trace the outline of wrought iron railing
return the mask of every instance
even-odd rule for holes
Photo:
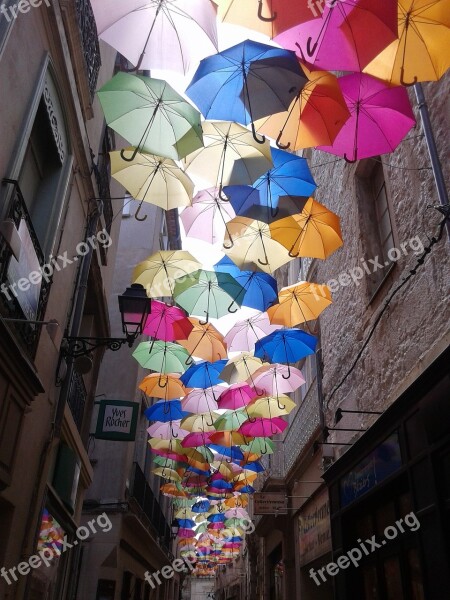
[[[98,76],[101,65],[101,57],[96,24],[95,19],[91,5],[90,0],[76,0],[76,5],[77,17],[82,40],[82,47],[88,79],[91,98],[93,98],[96,90]]]
[[[112,131],[108,128],[106,128],[101,146],[101,151],[98,158],[97,164],[94,164],[94,170],[99,196],[103,202],[103,214],[107,231],[110,233],[113,219],[113,211],[111,199],[110,184],[111,177],[110,172],[109,152],[114,148],[114,140]]]
[[[24,320],[24,322],[17,322],[13,324],[20,341],[30,357],[34,358],[37,348],[41,327],[26,322],[26,320],[41,321],[44,316],[52,281],[50,277],[44,278],[36,285],[40,285],[39,297],[36,309],[33,314],[26,314],[23,307],[9,285],[16,283],[8,281],[8,271],[13,253],[5,241],[0,235],[0,285],[4,284],[0,298],[0,310],[5,318]],[[19,231],[22,220],[25,225],[40,267],[44,266],[46,262],[20,187],[16,180],[4,179],[3,185],[13,186],[13,193],[9,201],[9,206],[3,218],[12,220]]]
[[[81,431],[87,398],[87,392],[82,375],[75,371],[74,371],[70,387],[68,398],[68,403],[74,420],[79,432]]]
[[[135,461],[133,464],[130,489],[129,491],[130,497],[134,498],[141,509],[140,517],[144,516],[151,526],[155,535],[159,538],[162,548],[168,553],[170,549],[170,528],[167,522],[164,514],[142,470]]]

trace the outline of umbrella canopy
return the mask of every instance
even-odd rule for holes
[[[250,271],[241,271],[237,265],[225,255],[219,262],[214,265],[214,269],[219,272],[224,272],[228,273],[241,285],[244,290],[242,301],[242,306],[246,306],[257,310],[264,311],[277,297],[277,284],[276,279],[265,273]]]
[[[192,362],[192,355],[211,362],[219,359],[223,359],[227,357],[227,348],[224,342],[223,335],[213,326],[209,323],[203,324],[194,317],[190,317],[189,321],[192,327],[191,331],[186,339],[180,339],[179,343],[190,352],[190,357],[189,361]],[[174,330],[177,331],[176,325]]]
[[[414,125],[415,121],[406,89],[402,87],[393,87],[369,75],[361,73],[356,73],[338,78],[345,99],[350,111],[351,116],[342,128],[331,146],[320,146],[319,149],[343,157],[350,162],[387,153],[393,152]]]
[[[180,425],[180,418],[175,421],[171,421],[162,423],[160,422],[156,422],[149,427],[147,431],[152,438],[157,438],[167,440],[174,438],[183,439],[188,433],[188,431],[181,428]]]
[[[255,400],[252,404],[247,407],[248,414],[252,417],[259,417],[270,418],[288,414],[297,406],[288,396],[281,395],[279,396],[268,396]]]
[[[194,189],[194,184],[190,179],[176,164],[172,159],[141,152],[136,153],[136,149],[132,147],[121,151],[110,152],[111,162],[111,174],[135,199],[155,205],[166,210],[190,205]]]
[[[306,382],[300,370],[293,367],[288,367],[282,364],[274,363],[275,364],[262,366],[258,370],[254,372],[253,377],[254,384],[258,389],[262,389],[267,393],[277,396],[280,394],[292,393]]]
[[[153,405],[145,410],[144,413],[147,419],[151,421],[159,421],[163,423],[166,423],[170,421],[177,421],[185,417],[189,414],[183,411],[179,400],[170,400],[172,401],[159,400]],[[171,437],[177,437],[173,433]],[[160,444],[158,448],[163,447]]]
[[[150,342],[141,342],[132,355],[143,368],[150,369],[162,373],[183,373],[187,370],[186,360],[189,356],[187,351],[183,347],[176,343],[159,341],[154,341]]]
[[[448,50],[450,46],[450,14],[448,3],[444,0],[398,0],[398,37],[365,67],[364,71],[372,75],[394,84],[410,85],[422,81],[434,81],[440,79],[450,66],[450,56]]]
[[[218,318],[229,313],[236,312],[241,305],[240,299],[243,295],[243,289],[229,273],[223,273],[211,271],[199,270],[191,274],[189,278],[175,281],[174,291],[173,295],[179,305],[191,314],[201,316],[205,315],[205,322],[199,321],[200,325],[207,323],[210,317],[214,318]]]
[[[332,144],[336,136],[349,117],[350,113],[344,99],[336,77],[327,71],[308,71],[303,67],[304,71],[308,78],[308,82],[301,91],[294,99],[287,111],[271,115],[256,122],[255,126],[259,132],[263,133],[275,139],[278,148],[295,150],[322,145],[328,145]]]
[[[151,337],[164,341],[174,341],[182,337],[187,338],[193,329],[193,325],[186,316],[185,312],[179,308],[153,299],[151,306],[151,312],[148,316],[144,326],[143,333]],[[175,322],[177,325],[177,329],[175,333],[174,326]]]
[[[210,443],[211,439],[211,433],[207,431],[196,431],[188,434],[182,441],[182,446],[185,448],[197,448],[203,446],[205,446]]]
[[[175,279],[189,275],[201,267],[200,263],[187,251],[177,250],[171,251],[160,251],[153,254],[136,266],[133,272],[133,283],[139,283],[145,287],[149,297],[162,297],[172,295],[174,286]]]
[[[160,373],[152,373],[144,378],[140,383],[139,387],[147,396],[152,397],[160,398],[168,400],[178,398],[186,395],[187,391],[183,384],[179,381],[179,375],[171,373],[164,375]]]
[[[317,342],[317,338],[299,329],[281,329],[267,336],[255,344],[255,356],[268,358],[272,362],[276,362],[287,363],[289,367],[293,363],[309,355],[314,354]],[[289,378],[289,371],[287,375]]]
[[[298,25],[276,36],[275,41],[283,47],[295,50],[300,59],[319,69],[349,71],[360,71],[389,44],[397,38],[396,0],[387,0],[381,3],[377,0],[338,0],[340,2],[326,3],[321,17]]]
[[[257,315],[236,323],[225,336],[225,340],[229,351],[242,351],[253,352],[256,342],[274,331],[281,328],[281,325],[271,323],[267,313],[259,313]]]
[[[261,359],[247,352],[242,352],[238,355],[230,359],[224,367],[220,375],[228,384],[233,384],[251,380],[252,375],[263,363]]]
[[[225,120],[233,121],[246,125],[256,119],[287,109],[295,96],[302,88],[306,82],[306,78],[298,63],[294,52],[285,50],[251,40],[247,40],[202,60],[185,92],[200,110],[206,119]]]
[[[164,157],[178,160],[203,146],[200,113],[174,90],[165,80],[119,72],[97,92],[107,124],[138,150]],[[130,161],[134,156],[124,159]]]
[[[162,467],[158,467],[158,468],[152,470],[151,472],[160,477],[173,481],[180,482],[181,478],[179,474],[175,471],[171,469],[166,469]]]
[[[245,436],[256,436],[269,437],[283,432],[289,424],[280,417],[266,418],[258,417],[249,421],[248,421],[241,426],[238,431]]]
[[[210,413],[218,408],[217,400],[224,389],[222,386],[214,386],[207,389],[194,389],[190,391],[188,395],[181,399],[181,402],[183,409],[192,413]]]
[[[270,223],[278,219],[296,214],[302,210],[308,197],[298,196],[284,196],[272,197],[272,194],[265,194],[261,196],[259,189],[251,186],[225,186],[224,191],[227,195],[231,204],[235,210],[237,216],[244,216]]]
[[[317,284],[306,282],[300,282],[298,283],[281,289],[278,295],[279,304],[276,304],[269,308],[267,312],[270,322],[289,327],[293,327],[307,321],[317,319],[321,312],[332,303],[331,294],[327,285],[320,285],[321,293],[317,294]]]
[[[216,431],[211,420],[213,421],[217,419],[218,415],[214,413],[209,414],[205,414],[196,414],[190,415],[184,418],[181,422],[181,427],[186,430],[190,432],[206,432],[210,431],[214,432]]]
[[[174,484],[167,483],[169,484],[165,484],[160,488],[162,493],[167,496],[176,498],[177,497],[181,497],[185,498],[187,497],[187,493],[183,490],[179,483],[172,483]]]
[[[222,240],[225,232],[227,222],[235,216],[235,212],[230,203],[219,196],[219,188],[208,188],[197,193],[192,200],[192,206],[187,207],[181,214],[180,218],[183,224],[187,236],[196,238],[212,244]]]
[[[224,382],[220,378],[220,374],[227,362],[225,359],[212,362],[204,361],[190,366],[180,378],[180,379],[185,386],[200,388],[205,389]]]
[[[100,0],[93,0],[92,4],[99,36],[123,55],[138,69],[147,70],[152,69],[171,70],[185,73],[201,59],[217,49],[216,6],[208,0],[161,0],[149,2],[148,0],[129,0],[125,3],[120,0],[111,0],[107,3]]]
[[[203,139],[204,147],[189,154],[183,161],[187,173],[197,183],[207,183],[219,188],[219,195],[223,199],[222,189],[223,185],[233,185],[242,184],[249,185],[272,166],[272,161],[269,142],[258,143],[248,129],[236,123],[219,121],[215,122],[205,121],[203,125]]]
[[[256,391],[246,383],[242,382],[243,383],[237,383],[232,385],[221,394],[218,403],[219,409],[228,409],[233,410],[238,409],[247,405],[255,399],[258,395]]]
[[[241,409],[242,410],[228,410],[215,421],[214,426],[216,430],[220,432],[237,430],[241,425],[249,419],[249,415],[246,411]]]
[[[288,249],[291,256],[298,257],[308,257],[325,259],[340,247],[343,243],[339,217],[320,203],[311,197],[306,204],[302,212],[297,215],[279,220],[271,226],[271,232],[273,239],[280,242]]]

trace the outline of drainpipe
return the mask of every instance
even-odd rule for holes
[[[420,114],[426,142],[430,158],[440,204],[443,207],[448,207],[449,199],[440,161],[432,128],[428,107],[425,98],[422,85],[417,82],[414,87],[417,103]],[[450,221],[447,219],[446,226],[448,238],[450,241]]]

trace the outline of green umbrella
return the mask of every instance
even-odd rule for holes
[[[214,426],[217,431],[229,431],[238,430],[243,423],[249,419],[249,417],[244,408],[233,411],[228,411],[220,416],[219,418],[214,421]]]
[[[151,342],[141,342],[133,353],[133,356],[143,368],[150,369],[156,372],[167,374],[168,373],[183,373],[187,368],[185,361],[189,356],[189,352],[180,345],[175,343],[156,340]]]
[[[205,446],[201,446],[195,448],[197,452],[198,452],[204,457],[206,462],[210,462],[214,460],[214,455],[212,451],[208,448]]]
[[[210,317],[219,318],[227,314],[236,312],[241,305],[245,292],[244,288],[228,273],[199,270],[186,277],[176,280],[173,295],[178,305],[185,309],[190,315],[199,316],[206,315],[206,320],[200,324],[206,324]]]
[[[200,113],[177,93],[166,81],[148,77],[119,72],[97,92],[107,124],[136,148],[133,156],[125,156],[122,150],[122,159],[132,161],[139,150],[175,160],[183,158],[195,150],[203,147],[203,142]]]
[[[154,463],[158,465],[169,469],[173,469],[184,468],[188,466],[188,463],[183,462],[174,460],[167,457],[157,455],[153,457]]]
[[[241,445],[240,448],[242,452],[247,451],[247,452],[265,454],[273,454],[275,445],[273,441],[267,438],[261,437],[256,437],[247,445]]]
[[[195,532],[196,534],[200,534],[206,531],[207,531],[207,527],[208,523],[206,522],[202,523],[202,524],[195,528]]]
[[[240,527],[244,525],[248,524],[248,520],[234,517],[233,518],[229,518],[224,521],[224,524],[228,527]]]

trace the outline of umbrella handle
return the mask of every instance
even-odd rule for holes
[[[211,423],[208,423],[205,417],[205,424],[210,427],[213,426],[214,426],[214,421],[212,419],[212,414],[211,417]]]
[[[163,386],[161,383],[162,380],[161,377],[159,377],[158,382],[159,387],[163,388],[167,387],[168,383],[168,379],[167,378],[165,382]]]
[[[209,312],[206,312],[206,320],[204,321],[200,321],[199,319],[199,323],[200,325],[204,325],[208,324],[209,320]]]
[[[417,76],[414,76],[413,81],[411,82],[406,82],[404,79],[404,68],[403,64],[401,68],[400,83],[404,86],[409,86],[413,85],[417,83]]]
[[[318,43],[318,39],[311,47],[312,41],[312,37],[307,38],[306,51],[309,57],[312,57],[314,54],[317,48]]]
[[[276,146],[280,149],[285,150],[289,148],[290,148],[291,144],[289,141],[286,145],[281,143],[281,138],[283,133],[284,132],[280,131],[278,136],[276,140]]]
[[[278,395],[277,397],[277,403],[278,407],[280,410],[284,410],[285,409],[285,405],[280,404]]]
[[[229,313],[233,314],[237,312],[238,308],[235,308],[233,311],[231,308],[235,302],[234,303],[234,299],[229,306],[227,310],[228,310]]]
[[[227,249],[231,249],[234,245],[234,242],[230,236],[230,240],[231,244],[232,245],[228,246],[224,243],[223,244],[223,248]]]
[[[254,123],[252,122],[251,124],[252,134],[255,141],[260,144],[264,144],[266,140],[266,138],[264,135],[260,138],[258,137]]]
[[[134,216],[136,220],[141,222],[146,220],[148,216],[149,215],[145,215],[142,217],[138,216],[140,212],[142,205],[143,201],[142,200]]]
[[[292,258],[298,258],[299,256],[299,252],[295,253],[297,254],[292,254],[293,249],[294,251],[295,244],[295,242],[291,247],[288,253],[288,255]]]
[[[223,187],[222,182],[219,187],[218,194],[219,199],[225,202],[229,202],[229,201],[228,197],[223,194]]]
[[[233,460],[233,458],[234,457],[230,456],[230,460],[229,461],[227,457],[225,460],[225,462],[228,464],[232,464]]]
[[[267,266],[269,263],[267,256],[265,261],[261,261],[258,257],[258,263],[264,266]]]
[[[345,152],[343,157],[345,161],[349,164],[353,164],[357,162],[358,160],[356,153],[355,155],[355,159],[349,159],[346,154]]]
[[[185,363],[188,366],[193,365],[191,364],[195,361],[193,361],[192,355],[190,355],[186,358]]]
[[[123,160],[127,162],[133,162],[136,157],[137,153],[139,152],[139,148],[137,147],[135,147],[133,152],[130,158],[127,158],[125,155],[125,149],[122,149],[120,152],[120,156],[122,159]]]
[[[175,433],[171,424],[171,433],[173,438],[177,438],[179,437],[178,434]]]
[[[270,17],[267,17],[263,16],[262,12],[263,8],[262,4],[262,0],[259,0],[258,13],[258,18],[263,21],[268,22],[272,22],[277,19],[277,14],[276,10]]]
[[[271,207],[270,211],[271,217],[274,218],[278,215],[279,211],[279,207],[277,207],[273,210]]]
[[[165,414],[169,414],[170,412],[170,406],[167,401],[164,402],[163,413]],[[165,406],[168,405],[167,407]]]
[[[288,372],[286,376],[282,372],[282,375],[283,379],[287,380],[288,379],[291,377],[291,372],[290,365],[288,362]]]

